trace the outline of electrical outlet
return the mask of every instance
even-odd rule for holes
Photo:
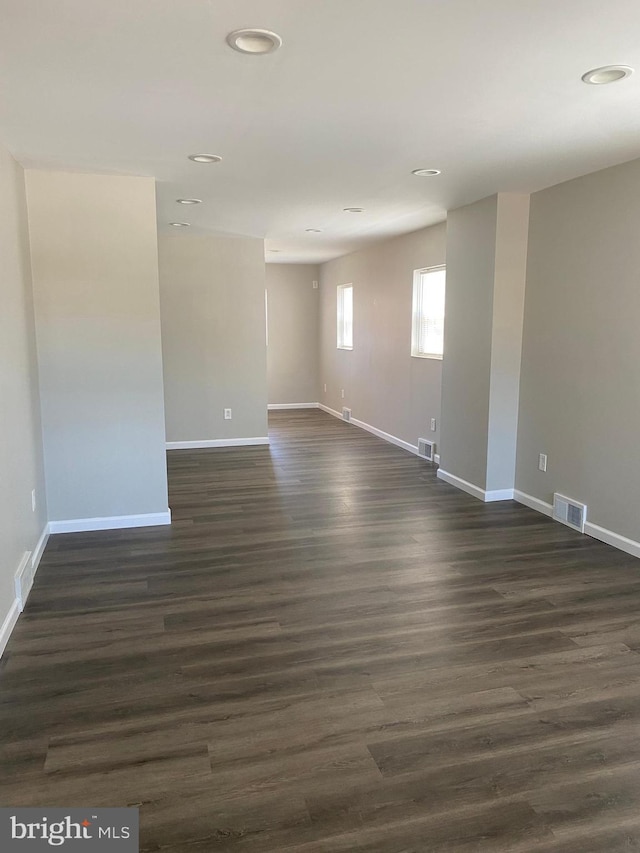
[[[314,280],[313,283],[313,289],[318,289],[318,281]]]
[[[327,390],[327,385],[328,384],[324,383],[324,391],[326,394]]]
[[[540,452],[539,456],[538,469],[543,472],[547,472],[547,455]]]
[[[32,511],[35,512],[36,510],[36,492],[34,488],[31,493],[31,501]]]
[[[345,397],[345,393],[344,389],[341,389],[341,396],[343,400]]]
[[[435,418],[431,418],[430,421],[430,427],[431,431],[436,431],[436,420]]]
[[[232,412],[231,408],[225,408],[224,411],[224,420],[228,420],[232,419]]]

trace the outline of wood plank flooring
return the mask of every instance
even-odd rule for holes
[[[140,806],[142,850],[172,853],[336,853],[341,850],[374,853],[500,853],[629,853],[640,848],[640,562],[512,502],[485,505],[437,480],[430,464],[323,413],[310,410],[271,415],[272,447],[170,452],[169,461],[172,527],[62,535],[50,538],[29,602],[0,664],[0,805]]]

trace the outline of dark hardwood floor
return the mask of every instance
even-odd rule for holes
[[[272,414],[272,447],[170,452],[169,460],[172,527],[63,535],[50,538],[29,602],[0,664],[0,805],[140,806],[142,850],[184,853],[367,851],[371,853],[439,853],[443,851],[531,853],[622,853],[640,849],[640,562],[512,502],[485,505],[439,481],[428,463],[323,413],[310,410]]]

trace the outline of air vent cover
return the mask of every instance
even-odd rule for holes
[[[586,519],[587,506],[564,496],[558,493],[554,493],[553,510],[553,518],[584,534],[584,527]]]
[[[435,449],[435,443],[423,438],[418,438],[418,455],[430,461],[434,461]]]
[[[33,552],[25,552],[15,575],[15,594],[18,604],[21,613],[24,609],[27,598],[33,584],[34,576],[34,570],[31,559]]]
[[[352,420],[351,419],[351,409],[349,408],[343,407],[342,412],[342,416],[343,420],[348,421]]]

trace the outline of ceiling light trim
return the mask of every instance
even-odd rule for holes
[[[218,163],[222,161],[222,156],[215,154],[193,154],[188,156],[188,159],[195,163],[204,164],[209,164]]]
[[[282,38],[276,33],[267,29],[255,28],[242,28],[229,33],[226,39],[228,45],[233,49],[241,53],[248,55],[265,55],[273,52],[279,49],[282,44]]]
[[[169,224],[174,227],[190,227],[191,223],[185,222],[170,222]]]
[[[184,205],[194,205],[202,203],[202,199],[192,198],[176,198],[176,203]]]
[[[441,170],[437,169],[422,168],[411,171],[414,176],[425,177],[434,177],[441,174]]]
[[[583,74],[581,79],[584,83],[592,85],[606,85],[626,79],[634,73],[634,69],[630,66],[624,65],[607,65],[592,69]]]

